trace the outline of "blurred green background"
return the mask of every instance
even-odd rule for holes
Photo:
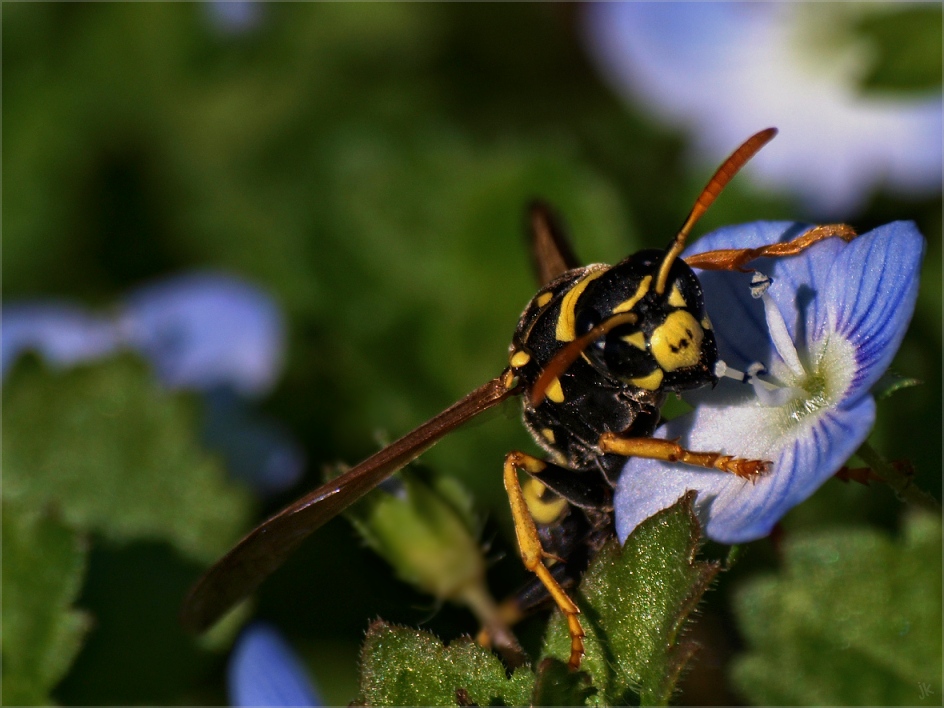
[[[249,30],[225,29],[205,4],[97,4],[5,4],[3,8],[3,301],[53,295],[105,308],[135,284],[182,270],[208,266],[241,275],[274,293],[289,323],[286,372],[263,406],[303,443],[309,462],[306,479],[295,491],[241,513],[204,552],[186,553],[171,534],[144,539],[108,530],[108,520],[77,529],[89,545],[88,565],[75,604],[94,619],[74,662],[52,696],[67,704],[224,703],[222,649],[204,650],[178,630],[174,619],[184,591],[213,556],[263,516],[317,481],[322,463],[358,460],[375,449],[377,435],[401,435],[502,369],[510,336],[535,286],[524,242],[524,205],[538,195],[557,205],[582,260],[613,262],[644,246],[665,245],[715,165],[693,168],[683,159],[687,138],[617,99],[603,84],[578,40],[579,5],[265,4]],[[470,616],[411,590],[359,543],[345,520],[325,526],[258,594],[257,615],[273,621],[303,654],[329,703],[345,703],[356,694],[357,651],[368,622],[375,618],[428,627],[447,640],[477,630]],[[922,198],[878,193],[850,220],[860,232],[893,219],[915,219],[929,242],[918,309],[894,369],[924,382],[882,403],[872,443],[890,459],[911,459],[919,486],[941,498],[941,195]],[[524,577],[511,545],[510,521],[498,471],[505,451],[530,445],[513,404],[451,436],[424,458],[432,467],[460,478],[474,493],[481,511],[496,595],[511,591]],[[705,646],[683,686],[682,703],[739,701],[724,682],[725,664],[742,645],[728,608],[732,586],[777,561],[769,540],[750,545],[736,570],[722,576],[693,633]],[[903,510],[889,489],[831,482],[785,520],[785,529],[864,522],[895,530]],[[737,179],[698,227],[699,232],[741,221],[802,218],[802,207],[788,195],[762,191]],[[4,426],[9,436],[23,408],[44,408],[77,393],[47,383],[4,392]],[[94,491],[125,507],[121,482]],[[210,510],[218,501],[205,485],[193,503]],[[188,474],[153,463],[152,475]],[[146,387],[147,376],[131,366],[130,380]],[[523,630],[526,641],[542,630],[534,623]],[[195,399],[177,396],[184,408],[200,406]]]

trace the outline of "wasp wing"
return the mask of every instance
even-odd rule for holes
[[[519,391],[514,388],[508,388],[504,374],[480,387],[441,413],[338,477],[326,483],[269,518],[249,533],[231,550],[203,575],[187,596],[181,612],[181,623],[190,631],[201,632],[209,628],[232,606],[250,594],[262,581],[279,567],[305,538],[329,520],[343,511],[390,475],[407,464],[461,424]]]
[[[530,245],[534,267],[540,284],[543,287],[563,273],[580,265],[554,213],[545,202],[537,200],[531,203],[528,209]]]

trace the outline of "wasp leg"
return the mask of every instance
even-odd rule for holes
[[[830,238],[838,237],[848,242],[857,236],[851,226],[843,224],[827,224],[813,227],[791,241],[771,244],[757,248],[739,249],[721,249],[688,256],[684,260],[689,266],[705,270],[747,270],[744,266],[751,261],[763,257],[783,257],[796,255],[818,242]]]
[[[598,444],[602,452],[631,457],[637,457],[676,462],[723,471],[753,481],[768,469],[770,463],[764,461],[744,459],[713,452],[698,452],[687,450],[673,441],[654,438],[625,438],[612,433],[603,433]]]
[[[504,466],[504,483],[511,507],[520,554],[525,567],[539,578],[554,601],[566,617],[571,639],[571,651],[568,664],[573,669],[578,669],[584,652],[583,638],[585,634],[578,617],[580,610],[564,590],[544,562],[549,556],[542,546],[538,531],[530,512],[525,496],[518,478],[518,470],[523,470],[532,475],[539,475],[549,464],[523,452],[513,451],[506,455]]]

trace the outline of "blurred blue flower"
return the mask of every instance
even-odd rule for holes
[[[894,4],[857,3],[630,2],[585,5],[585,31],[587,48],[616,92],[643,103],[666,122],[690,130],[699,158],[724,153],[761,127],[778,126],[781,135],[747,171],[767,185],[787,188],[801,195],[814,214],[846,217],[880,185],[901,192],[932,194],[942,189],[942,99],[940,90],[921,95],[862,93],[857,87],[873,52],[866,41],[849,41],[850,32],[837,32],[837,22],[848,26],[858,13],[894,11]]]
[[[281,313],[272,298],[253,285],[229,276],[206,272],[176,276],[133,290],[113,315],[96,314],[67,301],[34,301],[2,305],[2,376],[6,375],[17,358],[27,351],[35,351],[53,366],[66,367],[101,359],[126,348],[139,352],[151,363],[161,383],[168,387],[200,391],[205,399],[204,443],[221,454],[232,475],[266,496],[294,485],[303,472],[304,458],[301,448],[281,426],[253,410],[246,400],[269,391],[281,373],[285,335]]]
[[[37,352],[53,367],[64,368],[103,357],[116,351],[120,344],[119,333],[112,320],[92,313],[81,307],[70,302],[55,300],[3,304],[0,322],[0,340],[2,356],[0,360],[0,376],[5,377],[13,363],[23,354],[29,351]]]
[[[659,427],[655,437],[679,439],[682,447],[774,462],[770,471],[754,482],[721,472],[634,458],[625,465],[616,491],[616,527],[623,540],[641,521],[675,502],[687,489],[697,490],[696,508],[708,537],[724,543],[746,542],[766,535],[788,510],[805,499],[838,470],[868,436],[875,418],[875,402],[869,390],[890,364],[904,336],[915,306],[924,240],[912,222],[897,222],[877,228],[847,244],[838,239],[824,240],[797,257],[759,260],[750,265],[773,278],[771,287],[759,298],[752,297],[749,274],[715,271],[700,274],[721,357],[727,365],[746,371],[759,361],[776,386],[765,385],[756,377],[753,388],[724,378],[714,390],[703,390],[686,397],[696,409]],[[754,247],[799,236],[807,227],[795,224],[763,222],[721,229],[701,239],[687,254],[716,249]]]
[[[244,396],[258,396],[270,390],[281,371],[284,345],[284,324],[278,307],[271,298],[256,287],[232,277],[213,273],[191,273],[162,280],[132,291],[125,300],[118,320],[124,341],[151,361],[159,378],[167,387],[206,390],[228,385]]]
[[[254,622],[246,627],[239,636],[230,657],[227,674],[230,706],[318,706],[323,704],[305,669],[290,647],[273,626],[260,622]]]
[[[203,5],[211,23],[217,30],[226,34],[235,35],[247,33],[257,28],[261,22],[264,8],[262,3],[249,0],[214,0]]]
[[[259,413],[246,400],[228,387],[221,387],[204,393],[205,411],[203,433],[204,442],[208,448],[218,451],[223,456],[227,470],[233,478],[246,484],[263,497],[274,495],[291,487],[302,477],[305,465],[304,452],[287,430],[276,421]]]

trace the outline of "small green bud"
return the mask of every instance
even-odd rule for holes
[[[399,477],[387,481],[345,513],[368,545],[391,564],[401,579],[438,598],[467,606],[476,616],[485,629],[488,639],[513,666],[523,661],[523,654],[515,638],[501,618],[499,610],[486,585],[485,578],[486,563],[478,539],[477,524],[470,495],[454,478],[439,475],[414,464],[400,471]]]
[[[352,508],[348,515],[355,527],[369,545],[392,565],[401,579],[441,599],[461,602],[469,586],[484,582],[485,562],[475,533],[470,497],[454,479],[437,476],[414,465],[401,471],[399,478],[390,480]]]

